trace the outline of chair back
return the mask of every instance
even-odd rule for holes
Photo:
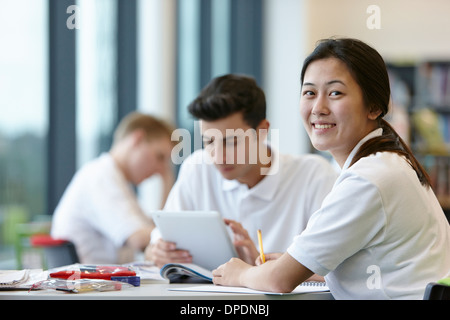
[[[425,291],[423,299],[426,300],[450,300],[450,286],[443,284],[432,282],[427,285]]]
[[[74,244],[68,241],[56,239],[54,239],[49,235],[36,235],[31,237],[31,242],[34,247],[39,247],[43,248],[45,264],[48,269],[79,263],[79,260]]]

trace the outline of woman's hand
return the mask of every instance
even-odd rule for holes
[[[283,253],[269,253],[264,255],[265,257],[265,261],[267,262],[272,260],[276,260],[277,259],[283,255]],[[260,265],[262,264],[261,257],[259,256],[256,258],[255,265]]]
[[[213,283],[217,285],[232,286],[242,286],[244,285],[242,281],[245,277],[245,272],[249,270],[252,266],[237,258],[233,258],[213,271],[212,270],[213,278]]]
[[[212,272],[213,276],[213,283],[217,285],[230,286],[239,286],[246,287],[258,290],[284,293],[290,292],[299,284],[312,276],[312,272],[285,252],[284,254],[271,254],[267,255],[268,259],[265,263],[258,266],[252,266],[237,258],[233,258],[228,262],[220,266]]]

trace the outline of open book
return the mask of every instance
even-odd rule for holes
[[[170,263],[163,266],[160,271],[160,275],[171,282],[207,282],[211,283],[213,277],[211,271],[201,267],[195,264],[184,264]]]

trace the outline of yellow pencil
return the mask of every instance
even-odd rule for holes
[[[264,262],[265,264],[265,256],[263,250],[262,238],[261,231],[259,228],[257,231],[259,245],[260,253],[260,258],[263,264]]]

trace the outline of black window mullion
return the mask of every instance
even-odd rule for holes
[[[243,73],[254,77],[259,84],[262,80],[262,15],[263,5],[261,0],[231,0],[231,72],[236,73]]]
[[[48,167],[48,183],[47,204],[48,212],[52,213],[76,170],[76,125],[75,121],[76,103],[76,29],[69,29],[66,23],[69,16],[66,11],[69,6],[73,5],[74,0],[50,0],[48,5],[49,11],[49,112],[48,151],[47,163]]]
[[[137,18],[137,0],[118,0],[117,21],[117,108],[117,123],[127,114],[132,111],[136,110],[137,106]]]

